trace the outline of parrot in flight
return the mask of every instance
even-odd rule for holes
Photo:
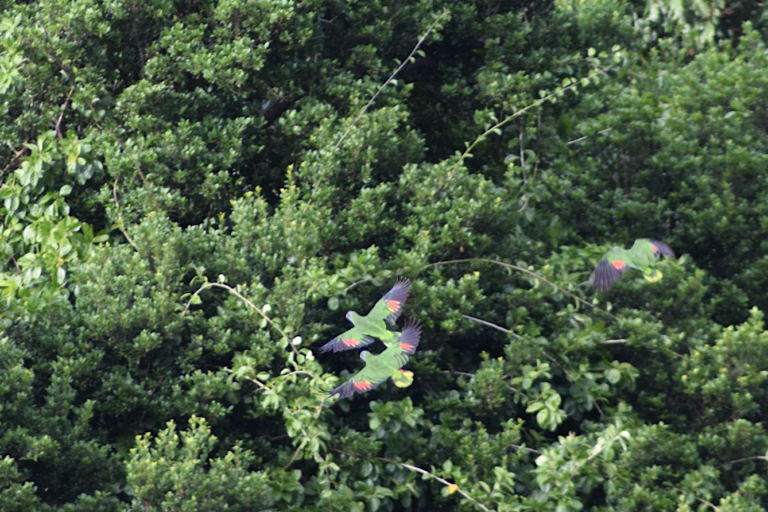
[[[598,290],[607,290],[619,279],[624,271],[630,268],[641,270],[645,279],[652,282],[662,279],[662,273],[658,270],[652,268],[660,254],[674,258],[674,253],[668,245],[658,241],[642,238],[644,239],[636,239],[631,249],[624,249],[620,247],[613,247],[599,262],[594,272],[593,287]]]
[[[414,353],[419,343],[421,332],[421,328],[417,320],[406,324],[402,332],[396,340],[388,345],[386,350],[380,354],[375,355],[367,351],[362,351],[360,357],[366,364],[364,368],[350,379],[330,392],[330,396],[339,395],[340,399],[347,398],[356,392],[362,393],[373,389],[391,377],[397,387],[409,387],[413,381],[413,372],[401,370],[409,360],[408,356]]]
[[[400,333],[388,330],[386,324],[394,325],[401,313],[408,296],[410,283],[407,279],[399,279],[392,288],[377,302],[369,313],[364,316],[352,311],[347,311],[346,318],[355,326],[325,344],[318,350],[322,353],[330,351],[337,352],[345,350],[360,348],[370,345],[374,341],[373,337],[378,338],[387,346],[397,341]]]

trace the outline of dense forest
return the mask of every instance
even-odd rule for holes
[[[768,333],[764,326],[768,281],[768,13],[755,0],[371,0],[342,2],[326,0],[132,0],[0,0],[0,452],[0,511],[307,511],[768,511]],[[383,385],[343,399],[329,393],[364,367],[357,350],[321,353],[319,347],[348,328],[347,310],[366,313],[401,278],[412,283],[400,320],[421,322],[420,344],[404,369],[414,373],[411,386]],[[606,292],[593,288],[594,266],[613,246],[628,248],[637,237],[665,241],[676,253],[657,262],[663,278],[653,281],[632,269]]]

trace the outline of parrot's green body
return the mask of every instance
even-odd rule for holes
[[[644,278],[650,281],[658,281],[662,276],[661,272],[653,268],[660,254],[674,258],[674,253],[667,244],[650,239],[636,239],[631,249],[624,249],[620,247],[614,247],[599,262],[594,273],[594,287],[599,290],[607,290],[620,278],[623,272],[630,268],[642,271]]]
[[[399,332],[390,331],[387,327],[387,323],[394,325],[401,313],[404,304],[407,299],[410,285],[408,279],[400,279],[395,284],[392,289],[379,300],[368,314],[364,316],[352,311],[347,312],[346,318],[355,326],[331,340],[320,348],[320,353],[331,351],[336,352],[368,346],[378,337],[388,347],[395,342],[400,336]]]
[[[416,321],[406,325],[397,340],[389,344],[386,350],[380,354],[376,355],[364,350],[360,355],[367,365],[349,380],[331,391],[330,396],[338,394],[340,398],[347,398],[356,392],[360,393],[368,391],[391,378],[398,387],[407,387],[413,382],[413,373],[401,369],[409,360],[408,355],[413,354],[418,346],[421,332],[420,327]]]

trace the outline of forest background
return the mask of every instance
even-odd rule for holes
[[[337,1],[1,0],[0,5],[0,213],[0,453],[0,511],[419,510],[577,511],[684,510],[754,511],[767,510],[768,337],[762,316],[768,304],[768,28],[763,5],[750,0],[503,0]],[[317,354],[319,345],[347,328],[345,310],[367,311],[399,276],[413,282],[403,316],[423,324],[421,345],[409,364],[416,382],[403,390],[389,383],[347,400],[328,399],[328,392],[363,366],[355,353]],[[613,245],[626,246],[639,236],[665,240],[680,257],[661,260],[662,280],[652,284],[629,272],[608,292],[596,293],[588,282],[598,258]]]

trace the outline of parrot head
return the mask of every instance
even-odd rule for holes
[[[347,320],[353,323],[354,324],[356,319],[360,318],[360,315],[353,311],[348,311],[345,316]]]
[[[360,353],[360,357],[362,360],[367,362],[368,357],[372,354],[371,353],[365,350]]]

